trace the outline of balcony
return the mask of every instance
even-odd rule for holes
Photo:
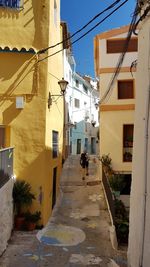
[[[12,147],[8,147],[10,148],[0,149],[0,188],[12,177],[13,173],[13,149]]]

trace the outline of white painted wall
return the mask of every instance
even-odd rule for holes
[[[150,142],[149,138],[150,130],[150,124],[149,120],[150,112],[148,99],[150,87],[150,18],[147,16],[145,22],[141,24],[141,29],[138,36],[139,40],[139,48],[137,76],[137,83],[136,106],[135,117],[134,144],[133,167],[133,174],[131,191],[130,210],[130,226],[129,239],[128,258],[128,262],[130,267],[150,267]]]
[[[8,241],[11,235],[11,233],[13,226],[13,201],[12,197],[13,181],[11,178],[1,189],[0,187],[0,254],[1,256],[7,246]]]
[[[106,48],[107,50],[106,41],[108,40],[104,39],[101,39],[103,40],[99,40],[99,48],[101,52],[100,51],[99,58],[100,64],[100,68],[111,68],[116,67],[116,62],[118,62],[120,55],[120,53],[108,54],[107,53]],[[122,66],[123,67],[125,67],[130,66],[135,59],[137,55],[137,52],[129,52],[127,53],[126,53]],[[112,40],[110,39],[126,38],[127,34],[126,32],[125,34],[121,34],[113,37],[114,38],[108,38],[108,39]]]

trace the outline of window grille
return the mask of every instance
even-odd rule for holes
[[[52,139],[53,153],[53,158],[54,158],[58,157],[58,132],[56,131],[52,131]]]

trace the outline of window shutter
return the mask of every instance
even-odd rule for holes
[[[125,47],[126,40],[125,38],[123,39],[119,39],[121,40],[115,39],[113,39],[107,40],[107,53],[121,53],[123,52]],[[138,48],[138,39],[136,38],[132,38],[129,42],[127,50],[127,52],[136,52]]]
[[[134,97],[133,82],[133,80],[125,80],[123,81],[118,81],[118,99],[133,99]]]

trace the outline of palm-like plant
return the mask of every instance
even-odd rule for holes
[[[23,180],[18,180],[14,183],[13,192],[14,208],[17,215],[21,215],[22,211],[22,209],[26,206],[30,206],[32,203],[33,199],[35,199],[35,197],[33,193],[31,193],[31,185],[27,182]]]

